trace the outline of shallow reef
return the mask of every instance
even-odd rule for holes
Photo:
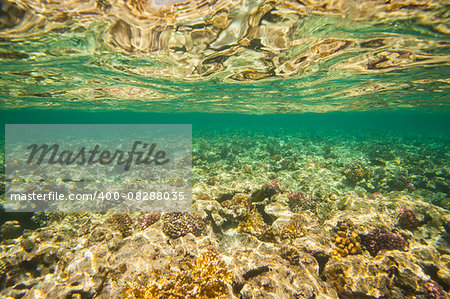
[[[438,154],[437,144],[429,143],[420,148],[407,141],[401,143],[386,137],[383,145],[376,140],[346,140],[335,137],[308,137],[284,135],[276,137],[245,138],[241,136],[197,137],[194,144],[193,203],[191,212],[109,213],[103,214],[81,213],[66,213],[26,215],[27,222],[34,219],[37,227],[31,227],[22,219],[9,219],[1,225],[0,266],[0,291],[2,296],[17,298],[74,298],[322,298],[447,298],[450,287],[450,211],[436,203],[449,200],[444,185],[449,179],[448,156]],[[285,158],[293,162],[288,168],[280,164]]]
[[[198,255],[200,256],[193,258],[188,258],[179,263],[179,269],[174,270],[172,269],[164,271],[160,270],[155,270],[147,274],[149,279],[141,284],[135,282],[130,286],[123,288],[123,297],[132,299],[137,298],[226,298],[228,291],[228,286],[232,281],[232,272],[227,267],[226,262],[220,259],[220,254],[212,249],[208,249]]]

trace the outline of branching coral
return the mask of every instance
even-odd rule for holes
[[[360,237],[359,237],[355,227],[351,220],[347,219],[346,220],[338,222],[335,228],[334,239],[334,243],[336,247],[331,253],[334,256],[338,256],[345,257],[348,255],[354,255],[358,254],[362,252],[361,248]]]
[[[388,231],[383,229],[371,229],[367,235],[362,235],[361,238],[362,243],[372,256],[376,256],[379,251],[383,249],[392,250],[404,250],[407,245],[406,240],[398,233],[392,231]]]
[[[447,297],[442,287],[437,283],[433,281],[429,281],[425,283],[425,286],[427,290],[427,298],[432,299],[446,299]]]
[[[271,242],[275,240],[275,235],[272,229],[269,225],[265,223],[261,215],[254,207],[251,212],[247,214],[246,219],[240,223],[238,227],[240,231],[251,234],[256,237],[262,241],[267,241]]]
[[[406,228],[413,228],[417,227],[419,223],[413,210],[407,207],[404,207],[400,209],[400,213],[398,217],[399,223],[401,227]]]
[[[199,256],[193,259],[184,262],[180,270],[172,270],[168,273],[161,273],[161,271],[155,270],[149,276],[155,278],[150,280],[145,284],[134,283],[123,289],[123,297],[126,299],[133,299],[142,298],[142,299],[155,298],[227,298],[228,293],[228,289],[227,285],[230,285],[232,281],[232,273],[227,267],[224,261],[220,257],[219,253],[212,249],[208,249]]]
[[[288,200],[290,209],[294,212],[298,212],[302,210],[304,208],[310,208],[311,201],[307,195],[306,194],[299,191],[300,192],[294,192],[289,194],[288,196]]]
[[[280,235],[282,239],[295,239],[301,237],[305,235],[305,231],[304,222],[300,215],[293,215],[290,219],[288,223],[287,223],[281,228]]]

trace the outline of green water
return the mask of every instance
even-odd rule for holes
[[[361,134],[365,132],[372,134],[377,133],[387,134],[391,132],[397,134],[415,135],[425,137],[441,136],[443,138],[449,138],[450,132],[450,122],[449,113],[445,112],[396,111],[360,112],[338,112],[322,114],[309,113],[303,114],[280,114],[258,115],[232,114],[184,113],[143,113],[123,111],[110,111],[100,110],[91,112],[76,110],[65,110],[57,111],[34,109],[25,109],[21,110],[14,109],[0,112],[3,125],[8,123],[15,124],[56,124],[63,123],[86,124],[100,124],[104,123],[131,124],[147,123],[152,124],[166,123],[181,124],[189,123],[193,125],[193,133],[204,131],[222,131],[226,130],[272,132],[279,130],[297,130],[301,132],[319,132],[325,134],[339,133],[348,134],[356,133]]]

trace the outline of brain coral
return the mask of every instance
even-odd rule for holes
[[[133,225],[133,221],[131,217],[128,213],[115,213],[113,214],[107,218],[106,223],[110,224],[113,228],[121,232],[124,237],[129,236],[132,232]]]
[[[180,212],[173,212],[162,215],[163,224],[162,229],[165,234],[169,237],[173,239],[183,236],[189,233],[192,233],[197,236],[201,234],[206,227],[205,223],[200,217],[186,213]]]

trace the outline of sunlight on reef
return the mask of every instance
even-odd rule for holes
[[[428,104],[442,110],[441,92],[448,91],[448,82],[436,82],[450,65],[448,52],[450,28],[448,10],[442,1],[329,1],[195,0],[191,1],[169,0],[140,0],[55,1],[47,2],[33,0],[27,1],[6,2],[2,8],[4,13],[0,25],[0,44],[5,45],[0,53],[3,72],[7,74],[1,78],[2,85],[11,85],[8,90],[0,89],[2,97],[30,97],[34,99],[20,104],[30,106],[81,107],[75,103],[86,101],[116,107],[122,105],[140,110],[162,111],[166,109],[165,104],[136,106],[136,100],[146,101],[166,100],[165,89],[169,88],[176,100],[181,100],[190,107],[178,106],[180,110],[221,112],[228,109],[216,101],[227,102],[227,87],[238,88],[245,97],[231,99],[236,112],[319,112],[354,109],[375,109],[386,107],[385,98],[405,90],[415,90],[424,96],[392,104],[399,109],[425,105],[423,98],[428,95]],[[144,92],[123,97],[123,90],[133,87]],[[284,94],[283,100],[276,95],[271,102],[264,98],[271,92]],[[379,73],[396,75],[401,71],[405,76],[380,78]],[[371,95],[370,103],[359,103],[360,96]],[[425,79],[431,80],[428,84],[409,84]],[[212,92],[199,83],[211,82]],[[18,82],[35,86],[20,89]],[[19,104],[9,100],[6,106],[12,108]],[[24,66],[21,72],[11,71],[19,66]],[[56,64],[55,57],[61,57],[61,62]],[[82,94],[78,99],[73,93]]]

